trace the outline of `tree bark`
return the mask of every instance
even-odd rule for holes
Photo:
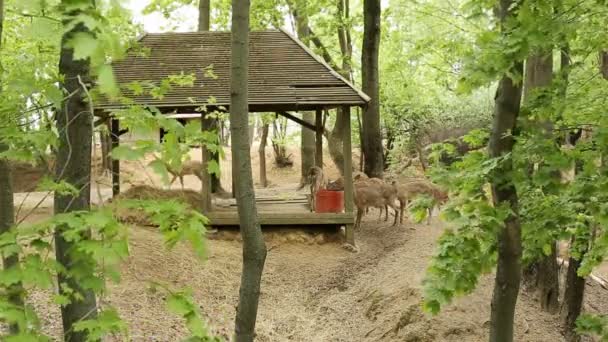
[[[584,298],[585,286],[585,279],[578,276],[578,270],[580,266],[580,261],[570,256],[566,277],[564,298],[561,310],[561,318],[565,337],[568,342],[576,342],[580,341],[580,336],[575,331],[576,325],[576,321],[581,313]]]
[[[12,184],[12,175],[10,161],[0,157],[0,235],[10,230],[14,224],[14,200]],[[21,307],[23,304],[22,294],[23,290],[20,282],[12,286],[8,289],[9,295],[8,301],[12,304]],[[17,266],[19,259],[18,255],[2,256],[2,264],[4,269],[8,269]],[[4,18],[4,0],[0,0],[0,47],[2,42]],[[7,151],[9,147],[0,137],[0,153]],[[18,326],[14,325],[9,325],[9,332],[13,334],[19,332]]]
[[[210,29],[210,0],[199,0],[199,9],[198,30],[201,31],[209,31]]]
[[[559,310],[559,279],[558,275],[559,269],[556,259],[556,242],[554,241],[550,255],[541,257],[541,259],[534,262],[526,268],[524,274],[526,281],[537,293],[542,310],[551,313],[557,313]],[[535,54],[529,57],[526,62],[526,67],[524,101],[529,105],[534,106],[536,96],[535,92],[544,90],[542,89],[551,86],[553,78],[553,61],[552,50]],[[550,139],[552,138],[553,124],[550,120],[539,123],[545,136]],[[560,182],[560,173],[557,171],[552,173],[553,181],[556,184]],[[550,186],[544,190],[550,192],[554,191],[554,188]]]
[[[258,219],[256,206],[251,167],[250,148],[247,140],[248,126],[248,92],[249,18],[250,0],[232,0],[232,25],[231,84],[231,95],[230,116],[232,141],[233,171],[238,176],[235,181],[236,189],[236,198],[241,232],[243,239],[243,265],[238,305],[235,324],[235,341],[254,341],[255,327],[260,291],[261,279],[267,251]]]
[[[262,187],[266,188],[268,185],[266,169],[266,159],[265,150],[267,142],[267,139],[269,131],[269,123],[264,123],[263,125],[259,148],[258,151],[259,155],[260,177],[260,183]]]
[[[337,0],[338,27],[337,31],[340,48],[342,56],[342,65],[339,70],[342,76],[352,82],[352,45],[350,29],[347,25],[350,14],[350,4],[349,0]],[[342,176],[344,176],[344,161],[345,159],[343,147],[346,129],[346,123],[350,123],[350,109],[347,107],[338,107],[334,127],[331,132],[327,137],[330,156]],[[329,63],[332,62],[325,60]]]
[[[363,116],[363,136],[364,140],[363,145],[365,157],[365,172],[368,176],[382,178],[384,169],[383,162],[382,140],[380,122],[379,82],[378,63],[380,39],[381,4],[381,0],[364,0],[364,30],[362,52],[362,87],[364,92],[371,97],[371,100],[365,109]]]
[[[0,235],[10,230],[14,224],[14,201],[12,185],[12,176],[10,162],[6,159],[0,157]],[[9,302],[16,306],[23,306],[22,293],[23,289],[20,283],[12,286],[8,289],[9,295]],[[8,269],[17,266],[19,262],[19,255],[10,255],[2,258],[3,269]],[[0,141],[0,153],[5,151],[9,148],[5,143]],[[17,333],[19,328],[15,325],[10,325],[10,333]],[[2,9],[2,0],[0,0],[0,12]]]
[[[301,171],[300,189],[309,183],[308,172],[314,165],[315,161],[314,157],[315,145],[315,134],[311,130],[301,127]],[[309,46],[309,38],[310,34],[308,20],[308,13],[306,5],[307,0],[296,0],[294,5],[290,0],[289,5],[293,7],[291,11],[297,27],[298,38],[307,46]],[[314,112],[302,112],[302,119],[307,122],[313,124],[315,119]]]
[[[604,79],[608,80],[608,51],[601,51],[599,55],[600,61],[600,71]]]
[[[501,176],[493,178],[491,183],[494,205],[508,204],[512,212],[504,221],[504,226],[498,234],[498,257],[495,284],[491,307],[491,317],[489,341],[494,342],[513,342],[513,327],[515,310],[521,279],[521,255],[522,251],[521,232],[518,209],[518,197],[511,175],[513,166],[511,158],[505,158],[494,173]],[[498,158],[512,152],[515,141],[513,135],[517,125],[517,119],[519,114],[522,89],[520,84],[516,84],[506,73],[499,82],[495,100],[495,110],[492,131],[489,143],[489,153],[491,158]],[[514,0],[500,0],[498,10],[501,26],[502,34],[508,34],[503,24],[514,15],[512,7]],[[523,75],[523,64],[516,60],[510,74]]]
[[[59,72],[64,76],[63,87],[68,94],[75,94],[63,100],[62,108],[57,110],[57,129],[60,133],[55,166],[56,179],[66,181],[79,190],[77,195],[72,196],[55,193],[54,202],[54,213],[59,214],[74,211],[90,210],[90,192],[92,136],[93,114],[90,109],[90,105],[85,99],[86,95],[81,83],[90,84],[88,60],[73,60],[73,50],[65,45],[75,33],[90,32],[87,26],[81,23],[72,28],[63,35],[59,63]],[[63,286],[59,286],[59,293],[73,299],[70,304],[61,307],[63,327],[66,341],[74,342],[87,341],[87,332],[74,332],[73,325],[81,320],[94,318],[97,314],[96,300],[94,292],[88,289],[84,289],[71,277],[62,272],[58,276],[59,285],[66,284],[69,288],[82,296],[81,301],[75,298],[64,290]],[[63,238],[62,227],[56,227],[55,238],[56,259],[68,272],[77,261],[72,259],[71,253],[74,245]],[[82,12],[82,7],[67,13],[68,17],[78,17]],[[95,2],[83,0],[80,2],[94,8]],[[73,1],[63,0],[62,4],[66,6],[73,4]],[[65,20],[64,25],[69,28],[69,21]],[[90,235],[88,230],[82,234]]]
[[[199,7],[198,30],[199,32],[210,31],[210,0],[199,0]],[[210,174],[211,190],[212,193],[222,193],[227,192],[222,188],[220,177],[216,174]],[[209,119],[211,122],[207,125],[210,130],[216,130],[219,137],[219,141],[221,141],[221,134],[219,120],[214,118],[215,119]],[[219,168],[220,164],[220,157],[218,152],[213,152],[204,150],[202,154],[208,154],[208,160],[212,160],[216,162]]]

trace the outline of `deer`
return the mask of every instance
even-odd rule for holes
[[[319,166],[315,166],[310,168],[308,175],[310,187],[310,209],[313,213],[316,209],[316,195],[319,190],[324,189],[326,185],[324,176],[322,168],[318,167]]]
[[[355,228],[360,227],[362,217],[369,207],[373,207],[382,209],[386,207],[391,207],[395,212],[395,218],[393,226],[396,226],[399,218],[399,211],[395,203],[397,197],[397,193],[394,187],[389,186],[387,187],[368,182],[355,182],[354,201],[357,208],[357,216],[355,224]]]
[[[184,176],[189,175],[193,175],[200,179],[199,180],[203,181],[203,176],[202,174],[203,170],[202,163],[198,161],[193,161],[189,160],[184,162],[180,170],[176,170],[172,169],[169,165],[165,163],[168,171],[173,177],[170,182],[171,186],[178,177],[180,180],[182,191],[184,188]]]
[[[435,201],[435,206],[439,206],[447,201],[448,197],[447,193],[438,188],[435,184],[425,180],[415,180],[400,184],[395,181],[391,182],[397,192],[397,198],[400,203],[400,223],[402,223],[404,211],[409,201],[418,195],[430,195]],[[427,224],[430,224],[431,216],[433,208],[429,208],[428,211]]]

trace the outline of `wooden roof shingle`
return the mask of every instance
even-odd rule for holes
[[[113,64],[115,75],[119,84],[123,86],[133,81],[150,82],[157,85],[170,75],[195,73],[196,79],[193,86],[175,86],[162,98],[154,98],[149,95],[135,95],[123,87],[123,95],[137,104],[155,106],[163,110],[191,111],[197,107],[208,104],[209,99],[213,96],[215,105],[228,108],[230,103],[230,55],[231,37],[230,32],[209,32],[147,34],[140,39],[141,46],[150,50],[146,56],[131,51],[125,59]],[[298,40],[286,32],[282,31],[255,31],[250,33],[249,102],[250,111],[307,110],[339,106],[361,106],[369,102],[369,97],[356,88],[325,63]],[[122,104],[103,99],[96,103],[96,109],[109,110],[121,108]],[[216,77],[206,77],[205,69],[210,66]]]

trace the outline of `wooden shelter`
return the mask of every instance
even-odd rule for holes
[[[230,110],[230,32],[204,32],[147,34],[139,40],[140,46],[129,53],[126,59],[113,64],[116,78],[129,102],[139,105],[157,107],[163,114],[198,114],[205,130],[205,114],[197,111]],[[334,70],[296,38],[283,30],[250,32],[249,112],[274,112],[316,132],[316,165],[322,166],[322,110],[339,107],[365,106],[370,99]],[[259,214],[261,225],[290,225],[297,224],[324,225],[346,225],[348,240],[353,240],[352,227],[354,220],[353,209],[352,158],[345,158],[345,214],[315,214],[303,208],[285,206],[286,210],[274,208],[264,210],[264,201],[260,201]],[[191,74],[195,76],[194,86],[174,86],[161,98],[130,91],[127,85],[133,81],[158,86],[171,75]],[[239,225],[236,210],[217,210],[210,205],[209,182],[203,180],[203,210],[213,225]],[[102,116],[125,107],[127,103],[103,100],[96,103],[97,115]],[[316,119],[314,125],[303,121],[291,113],[298,111],[316,111]],[[344,156],[352,155],[350,122],[345,127]],[[113,187],[115,195],[120,191],[118,161],[113,162]],[[113,118],[111,128],[114,146],[118,145],[120,130],[119,123]],[[203,152],[203,163],[207,157]]]

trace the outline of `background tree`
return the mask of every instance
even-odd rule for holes
[[[300,186],[302,187],[309,183],[308,176],[308,172],[315,164],[315,132],[312,131],[304,127],[301,127],[301,177]],[[309,29],[307,0],[297,0],[295,1],[289,1],[292,16],[296,24],[298,37],[305,45],[309,46]],[[314,124],[315,118],[314,112],[307,111],[302,113],[302,119],[310,124]]]
[[[362,90],[371,97],[371,101],[366,108],[363,114],[362,123],[363,121],[362,132],[363,137],[362,146],[365,157],[364,166],[364,171],[368,176],[382,178],[384,167],[381,132],[380,125],[380,103],[379,82],[378,63],[380,42],[381,8],[380,0],[364,0],[363,4],[364,20],[364,29],[362,51],[361,74],[362,72]]]
[[[258,219],[253,185],[250,154],[250,147],[248,141],[248,102],[249,38],[249,15],[250,4],[249,0],[232,0],[231,91],[230,119],[232,146],[232,168],[236,181],[236,198],[241,232],[243,239],[243,265],[238,305],[235,324],[235,341],[254,341],[255,328],[260,290],[260,286],[266,254],[266,247]]]

